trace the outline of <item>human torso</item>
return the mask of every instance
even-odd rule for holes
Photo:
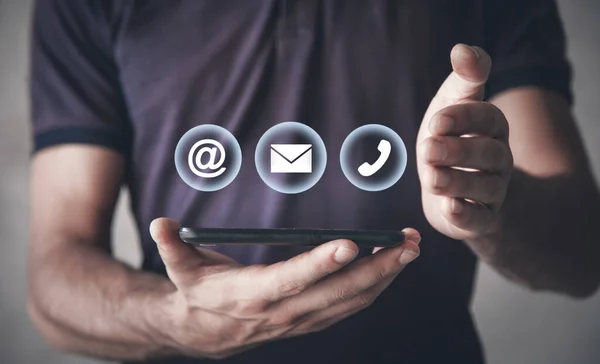
[[[144,269],[160,271],[164,270],[146,228],[154,217],[167,216],[189,226],[212,227],[284,227],[378,229],[401,229],[408,226],[418,229],[423,235],[422,256],[402,273],[374,305],[367,310],[319,334],[275,344],[248,353],[244,362],[293,362],[280,359],[285,350],[295,352],[299,361],[330,362],[346,357],[348,361],[365,357],[398,358],[412,347],[415,357],[424,358],[442,355],[477,360],[479,351],[468,310],[475,259],[465,246],[434,231],[424,218],[415,163],[415,139],[426,105],[450,70],[448,54],[454,43],[479,44],[481,14],[475,1],[459,5],[452,1],[359,1],[174,1],[170,2],[152,1],[124,2],[115,31],[114,55],[135,138],[129,161],[129,183],[134,211],[145,252]],[[270,189],[257,174],[253,157],[258,140],[272,125],[291,120],[307,124],[319,134],[327,147],[328,164],[322,179],[308,191],[293,196]],[[185,184],[176,173],[173,156],[178,139],[189,129],[200,124],[217,124],[227,129],[237,138],[244,156],[240,173],[228,187],[215,192],[200,192]],[[393,187],[380,192],[361,191],[346,180],[339,165],[339,152],[345,137],[357,127],[373,123],[387,125],[403,138],[409,155],[405,173]],[[293,256],[303,249],[255,246],[219,249],[244,263],[269,263]],[[437,354],[427,351],[436,347]]]

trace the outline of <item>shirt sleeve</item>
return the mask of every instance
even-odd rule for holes
[[[494,0],[485,2],[485,41],[484,48],[492,58],[493,64],[485,95],[488,99],[498,93],[511,88],[522,86],[534,86],[557,92],[563,96],[570,105],[573,101],[571,86],[572,78],[572,70],[566,55],[566,43],[564,29],[559,14],[557,6],[554,0]]]
[[[34,144],[34,152],[53,145],[69,143],[83,143],[103,146],[125,154],[129,151],[131,142],[131,128],[123,95],[120,87],[117,67],[112,56],[112,36],[114,32],[110,28],[110,1],[39,0],[35,3],[32,28],[30,75],[31,115]]]

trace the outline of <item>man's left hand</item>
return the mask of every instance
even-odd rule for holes
[[[505,198],[513,165],[513,159],[508,140],[508,123],[503,113],[491,103],[483,102],[484,86],[491,70],[491,57],[480,48],[459,44],[450,52],[453,71],[444,82],[429,106],[422,123],[417,141],[417,161],[422,190],[423,207],[428,221],[440,232],[455,239],[468,240],[492,234],[499,228],[499,212]]]

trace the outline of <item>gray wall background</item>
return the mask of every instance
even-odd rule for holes
[[[26,314],[26,255],[28,236],[28,154],[29,148],[28,103],[26,86],[27,70],[27,45],[31,0],[0,0],[0,363],[12,364],[31,363],[95,363],[84,358],[57,353],[47,346],[31,324]],[[549,364],[570,363],[585,364],[600,363],[600,294],[586,301],[575,301],[552,294],[532,293],[505,281],[485,266],[480,266],[473,309],[490,364],[529,364],[542,363]],[[569,38],[569,53],[575,69],[576,114],[598,181],[600,174],[600,60],[600,3],[596,0],[558,0]],[[127,197],[124,193],[119,205],[113,234],[118,242],[116,253],[119,258],[133,264],[140,264],[140,254],[137,248],[137,237],[127,211]]]

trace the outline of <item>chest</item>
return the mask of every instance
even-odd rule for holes
[[[415,140],[422,116],[431,98],[450,70],[449,51],[458,42],[477,44],[480,37],[480,16],[476,1],[418,0],[326,1],[311,0],[293,1],[270,0],[188,1],[133,1],[121,22],[115,53],[135,138],[132,151],[133,183],[141,194],[154,192],[149,180],[156,181],[156,186],[171,186],[165,195],[186,196],[186,213],[199,219],[196,223],[203,226],[218,226],[224,221],[250,226],[275,225],[287,226],[372,227],[395,227],[401,220],[416,226],[424,221],[420,213],[419,185],[414,160]],[[321,181],[301,198],[288,197],[269,190],[258,178],[252,160],[257,143],[264,132],[275,124],[290,120],[299,121],[313,128],[327,145],[329,164]],[[189,129],[202,123],[217,124],[227,129],[238,139],[245,161],[238,176],[228,189],[208,195],[195,193],[180,181],[171,163],[178,139]],[[340,147],[347,135],[358,127],[370,123],[382,124],[391,128],[404,139],[409,159],[404,176],[394,188],[376,194],[360,191],[347,182],[338,165]],[[251,196],[259,196],[286,211],[286,221],[264,223]],[[167,210],[170,216],[181,214],[182,206],[165,204],[141,210]],[[221,214],[204,213],[212,208]]]
[[[315,0],[210,1],[204,0],[162,2],[164,1],[133,1],[121,22],[115,52],[130,113],[135,127],[147,125],[154,119],[165,120],[175,118],[186,127],[199,121],[219,124],[231,127],[240,116],[251,112],[256,120],[258,116],[274,119],[296,116],[300,113],[322,114],[330,117],[332,108],[353,107],[365,108],[370,117],[380,118],[378,110],[391,109],[393,105],[402,104],[402,109],[419,114],[450,69],[448,58],[449,51],[456,42],[477,43],[481,40],[481,11],[477,1],[434,0],[430,1],[388,1],[380,0],[353,2],[338,0],[323,1]]]

